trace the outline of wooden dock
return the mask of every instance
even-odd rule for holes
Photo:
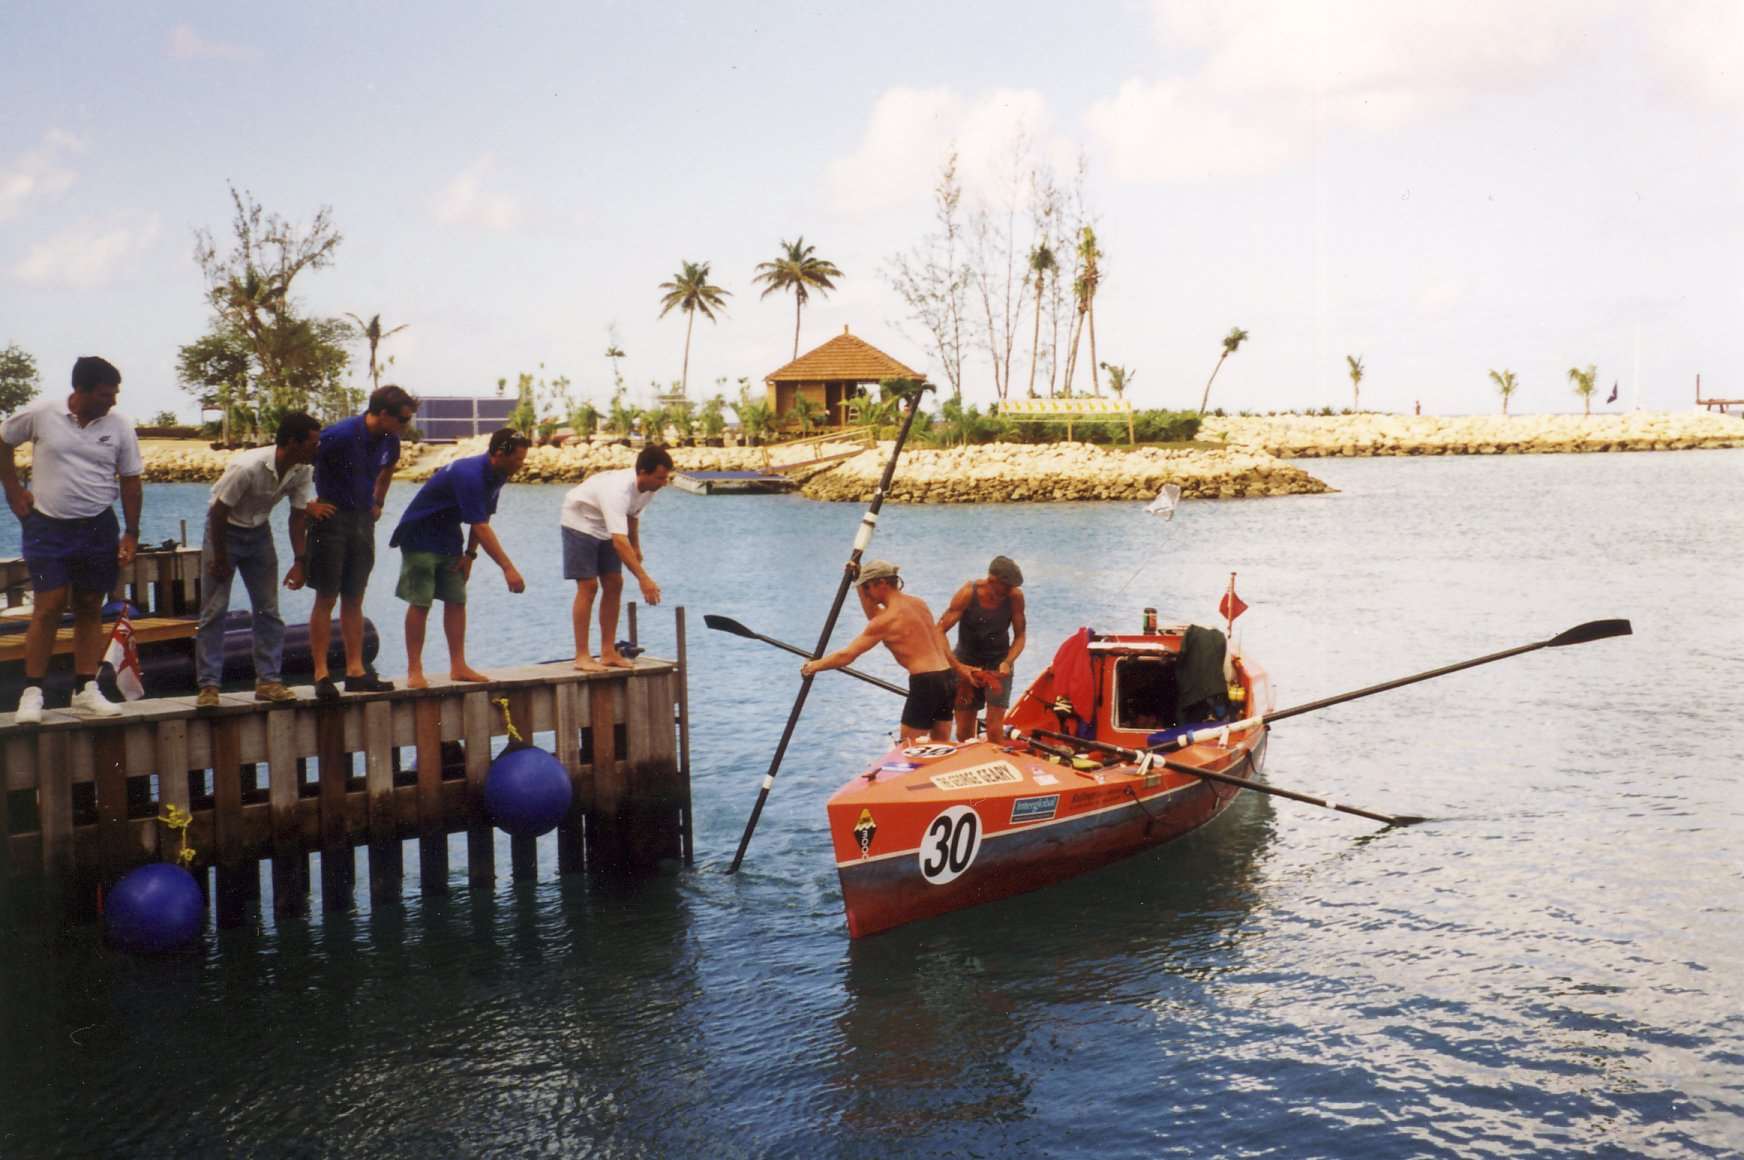
[[[356,849],[368,850],[368,888],[373,901],[398,900],[403,889],[403,841],[417,839],[421,892],[440,895],[450,889],[449,834],[466,833],[466,882],[488,890],[497,875],[497,839],[482,802],[486,773],[509,733],[499,700],[522,737],[555,753],[569,773],[574,796],[568,817],[552,835],[560,872],[646,873],[665,860],[692,858],[683,609],[678,609],[677,659],[638,658],[632,670],[580,674],[564,663],[495,670],[490,684],[435,682],[426,690],[347,695],[337,704],[318,704],[305,686],[297,703],[271,706],[228,694],[218,710],[197,711],[189,697],[137,701],[112,721],[49,710],[40,725],[17,725],[10,714],[0,714],[0,896],[34,894],[33,886],[55,903],[48,913],[92,917],[100,890],[142,862],[173,859],[179,840],[157,817],[171,805],[192,813],[187,842],[199,853],[193,870],[215,900],[218,926],[238,925],[260,892],[262,862],[271,865],[273,910],[282,917],[308,913],[311,854],[320,853],[321,896],[327,910],[355,906]],[[514,878],[537,877],[536,839],[507,839]]]
[[[145,612],[165,616],[198,614],[201,596],[200,571],[200,547],[183,545],[168,549],[141,549],[118,581],[118,590],[109,594],[115,598],[125,598]],[[22,558],[0,559],[0,590],[4,590],[6,607],[20,606],[29,587],[29,572]]]
[[[671,476],[671,483],[680,490],[697,495],[732,494],[772,494],[794,491],[799,485],[796,481],[785,476],[757,471],[688,471]]]

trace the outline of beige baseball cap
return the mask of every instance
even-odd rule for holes
[[[897,579],[899,570],[897,565],[884,560],[873,560],[861,566],[856,584],[860,587],[877,580],[889,580],[893,581]]]

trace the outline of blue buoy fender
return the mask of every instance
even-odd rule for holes
[[[552,831],[567,815],[572,799],[572,790],[568,773],[561,762],[549,752],[532,746],[516,746],[506,750],[492,762],[485,784],[485,802],[493,821],[506,832],[516,837],[536,837]]]
[[[112,944],[131,953],[154,954],[187,949],[199,938],[205,915],[205,900],[195,879],[186,869],[170,863],[153,863],[128,872],[105,897],[104,916],[107,937]]]

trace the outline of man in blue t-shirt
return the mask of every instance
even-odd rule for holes
[[[363,597],[374,562],[374,523],[379,520],[399,454],[399,436],[418,409],[418,401],[400,386],[389,385],[372,392],[366,412],[341,421],[323,430],[312,470],[317,499],[336,510],[310,530],[305,573],[316,594],[309,627],[316,698],[325,701],[338,700],[340,693],[329,673],[328,650],[333,606],[339,602],[347,692],[391,691],[393,685],[365,669]]]
[[[480,682],[490,678],[469,666],[465,658],[466,590],[472,564],[481,548],[501,567],[510,592],[521,593],[526,585],[489,524],[504,484],[522,468],[529,448],[527,436],[506,427],[492,434],[486,454],[459,459],[439,469],[419,490],[390,539],[390,546],[402,550],[402,567],[396,595],[408,604],[404,627],[408,658],[407,687],[426,688],[421,656],[430,607],[437,598],[444,603],[443,627],[450,652],[450,680]],[[463,549],[461,524],[471,527]]]

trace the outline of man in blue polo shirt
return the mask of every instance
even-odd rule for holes
[[[8,504],[23,524],[22,547],[34,593],[32,616],[26,636],[25,685],[15,719],[20,723],[40,722],[43,710],[43,685],[63,612],[70,600],[74,617],[73,643],[75,686],[71,709],[106,718],[122,712],[100,692],[95,678],[104,648],[100,608],[137,551],[142,495],[140,450],[131,420],[113,410],[121,381],[120,371],[101,357],[85,356],[74,362],[69,397],[38,402],[0,423],[0,479]],[[12,448],[33,443],[32,486],[28,490],[19,482]],[[112,506],[118,495],[122,503],[126,531],[119,528]]]
[[[399,436],[417,411],[418,401],[401,387],[389,385],[372,392],[366,412],[323,429],[312,473],[318,500],[337,509],[309,531],[306,575],[316,594],[309,627],[316,698],[325,701],[339,699],[339,691],[329,674],[328,653],[332,607],[338,601],[344,650],[347,693],[389,691],[393,686],[365,669],[363,597],[374,562],[374,524],[379,519],[399,456]]]
[[[459,459],[439,469],[418,491],[389,541],[402,552],[402,567],[396,595],[408,604],[405,622],[409,688],[425,688],[428,684],[421,665],[429,608],[436,598],[444,603],[443,625],[450,656],[450,680],[479,682],[490,679],[468,665],[465,658],[466,586],[480,547],[501,567],[510,592],[519,594],[526,585],[490,526],[502,487],[523,466],[530,443],[526,436],[508,427],[493,433],[486,454]],[[462,522],[471,527],[463,552]]]

